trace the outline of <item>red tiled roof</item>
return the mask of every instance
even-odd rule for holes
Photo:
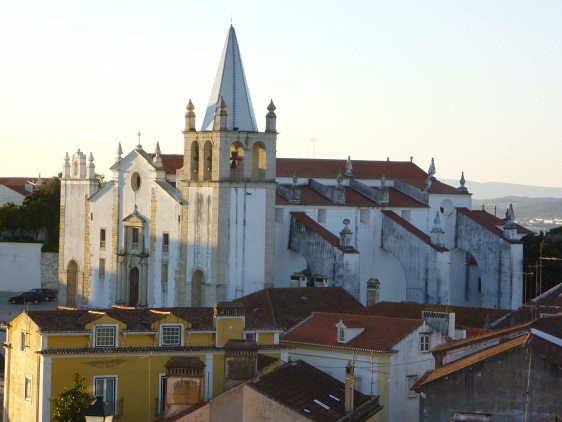
[[[262,393],[268,397],[313,421],[331,421],[350,420],[366,420],[353,418],[354,412],[345,412],[345,389],[343,383],[301,360],[286,363],[273,371],[247,382],[248,386]],[[381,409],[378,400],[378,395],[372,398],[356,390],[354,394],[354,408],[356,413],[368,405],[372,407],[366,416],[371,416]]]
[[[468,217],[497,236],[501,237],[505,240],[510,243],[521,243],[517,240],[508,239],[503,236],[503,230],[499,228],[494,224],[492,219],[489,218],[490,214],[485,211],[472,211],[467,208],[461,207],[457,208],[457,210],[460,213]],[[500,223],[503,225],[504,224],[500,219]]]
[[[0,185],[6,186],[8,188],[20,194],[25,196],[31,193],[25,189],[26,183],[30,181],[37,181],[37,178],[19,177],[0,177]]]
[[[328,312],[351,313],[363,308],[362,304],[341,287],[306,287],[302,288],[274,288],[264,289],[241,298],[234,300],[245,305],[246,315],[262,321],[272,326],[288,329],[304,319],[314,312]]]
[[[186,307],[164,308],[138,308],[114,307],[109,309],[83,310],[61,308],[54,310],[47,310],[27,311],[28,315],[38,326],[42,332],[77,332],[85,330],[85,325],[99,318],[104,314],[109,316],[125,324],[128,331],[152,331],[151,325],[165,316],[166,311],[192,324],[189,330],[196,331],[214,331],[213,320],[214,309],[209,307]],[[276,330],[271,325],[247,315],[246,324],[246,330]]]
[[[352,160],[353,172],[353,178],[360,179],[367,179],[380,180],[383,174],[389,180],[399,180],[421,189],[425,188],[427,178],[428,174],[411,161],[384,161],[362,160]],[[293,177],[295,170],[298,174],[299,178],[320,178],[335,179],[340,171],[344,176],[346,160],[320,159],[277,158],[276,163],[277,177]],[[431,192],[442,194],[459,194],[456,188],[435,180],[432,185]]]
[[[277,205],[302,205],[328,207],[382,207],[363,195],[351,188],[345,186],[346,204],[335,204],[325,197],[315,191],[307,185],[300,186],[301,192],[301,201],[297,204],[292,204],[280,195],[275,196]],[[427,205],[417,201],[409,196],[394,188],[389,188],[389,203],[383,207],[414,208],[427,208]]]
[[[501,226],[505,225],[505,219],[498,218],[498,217],[490,213],[485,210],[472,210],[472,213],[476,214],[481,221],[487,221],[491,224],[495,226]],[[517,233],[521,235],[533,234],[533,232],[517,224],[516,223]]]
[[[508,341],[486,349],[442,367],[432,371],[430,371],[423,375],[414,386],[413,389],[418,389],[423,385],[462,369],[466,368],[474,364],[498,355],[526,343],[530,336],[531,335],[527,333]]]
[[[504,310],[492,308],[485,308],[427,304],[422,304],[407,302],[393,302],[383,301],[367,307],[356,312],[356,313],[365,315],[394,317],[411,318],[421,318],[423,311],[450,312],[455,312],[455,324],[467,327],[482,329],[486,323],[490,323],[509,313],[509,310]]]
[[[339,237],[335,235],[318,223],[311,218],[303,212],[290,212],[291,216],[295,219],[299,221],[305,226],[317,234],[333,246],[338,248],[344,250],[340,245],[340,241]],[[358,252],[354,249],[345,249],[346,252]]]
[[[355,315],[336,313],[323,313],[315,312],[311,316],[292,328],[282,336],[282,342],[292,344],[292,343],[314,345],[329,347],[384,352],[394,352],[392,348],[400,339],[422,323],[420,319],[391,318],[375,316]],[[360,334],[346,343],[338,342],[336,325],[341,320],[354,320],[354,327],[362,326],[366,329]]]
[[[179,154],[161,154],[162,163],[168,170],[168,172],[174,174],[179,169],[183,167],[184,156]]]
[[[412,224],[392,211],[388,210],[382,210],[381,212],[386,216],[405,229],[433,248],[439,251],[448,251],[448,249],[444,247],[439,247],[432,244],[429,236],[420,230]]]

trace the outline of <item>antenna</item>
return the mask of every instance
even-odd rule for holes
[[[316,138],[312,138],[311,137],[310,142],[312,145],[312,158],[315,158],[315,144],[317,140]]]

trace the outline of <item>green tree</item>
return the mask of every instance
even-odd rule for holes
[[[14,237],[15,233],[19,226],[19,207],[13,203],[8,203],[0,207],[0,232],[5,231],[10,231],[12,239]]]
[[[562,282],[562,228],[559,227],[549,230],[545,235],[542,231],[538,236],[533,234],[525,236],[522,240],[524,247],[524,271],[527,275],[529,282],[527,286],[527,298],[533,298],[541,293],[541,286],[543,293],[561,282]],[[558,260],[552,258],[558,258]]]
[[[84,381],[85,377],[80,376],[80,374],[76,373],[72,376],[74,384],[71,388],[65,387],[63,391],[56,396],[50,399],[53,409],[52,422],[84,422],[86,418],[82,415],[88,407],[93,402],[94,397],[85,391]]]
[[[57,242],[58,238],[60,218],[60,179],[57,177],[53,177],[34,189],[30,194],[26,196],[21,207],[28,209],[22,213],[21,221],[23,227],[37,234],[38,233],[37,224],[44,224],[38,228],[46,227],[49,235],[49,240]]]

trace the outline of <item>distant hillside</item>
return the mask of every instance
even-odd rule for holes
[[[513,196],[508,196],[503,198],[483,199],[473,199],[473,209],[480,209],[483,204],[488,212],[493,214],[495,209],[497,217],[504,218],[507,207],[512,203],[517,221],[534,219],[538,218],[545,219],[562,219],[562,199],[556,198],[533,198]]]
[[[473,195],[473,199],[498,198],[502,198],[510,196],[518,197],[541,198],[545,199],[550,198],[562,198],[562,188],[524,185],[498,182],[482,182],[467,181],[465,185]],[[455,187],[459,186],[459,180],[443,179],[438,179],[443,182]]]

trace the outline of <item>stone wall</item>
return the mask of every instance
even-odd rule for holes
[[[41,287],[45,288],[49,288],[54,290],[58,290],[58,264],[59,266],[58,257],[59,253],[49,252],[41,253]]]

